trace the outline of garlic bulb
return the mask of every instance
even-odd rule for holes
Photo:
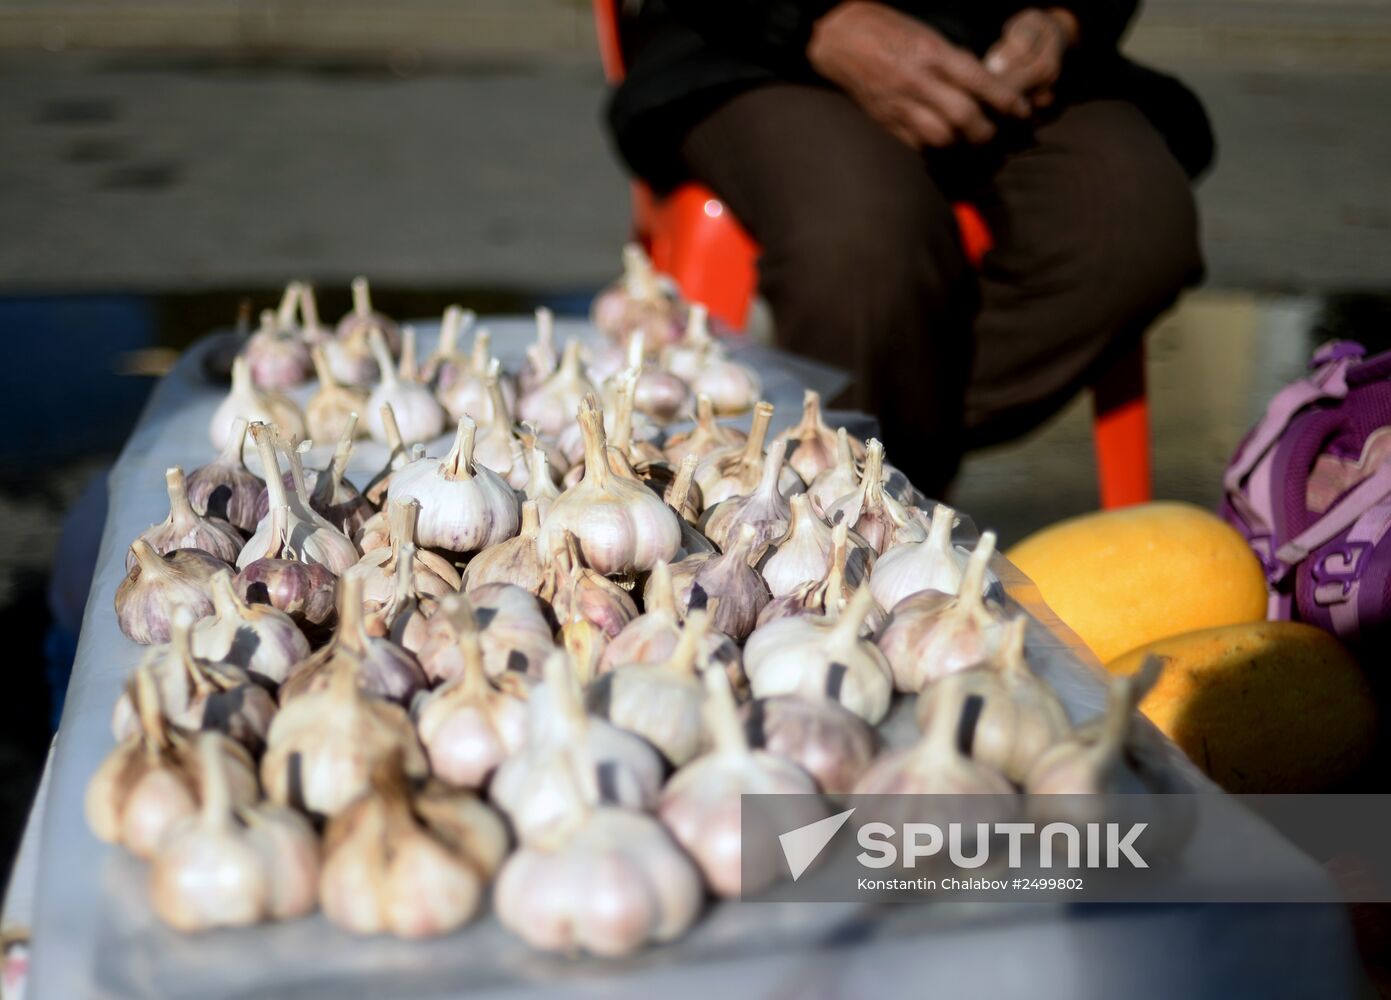
[[[457,622],[461,614],[457,607],[472,607],[472,619],[487,621],[479,635],[485,670],[490,678],[498,680],[509,674],[540,681],[543,663],[555,650],[552,628],[536,597],[510,584],[496,583],[472,589],[467,597],[462,594],[447,595],[440,603],[440,610],[429,620],[425,641],[418,654],[423,668],[433,682],[448,682],[463,676],[466,661]]]
[[[545,584],[547,567],[538,544],[540,524],[539,509],[536,501],[528,499],[522,504],[520,532],[517,536],[484,549],[471,559],[465,569],[461,589],[467,590],[490,583],[508,583],[516,585],[533,594],[539,594]]]
[[[211,580],[212,614],[196,622],[191,635],[191,653],[204,660],[234,666],[272,684],[280,684],[292,666],[309,655],[310,647],[302,632],[289,615],[267,604],[252,604],[243,600],[235,590],[231,573],[221,569]]]
[[[319,387],[305,406],[305,421],[309,437],[317,441],[335,440],[343,436],[351,421],[353,435],[366,436],[366,428],[358,429],[357,414],[366,412],[370,397],[367,392],[343,385],[335,379],[322,346],[316,345],[311,352]]]
[[[741,431],[718,423],[710,398],[704,394],[696,398],[696,420],[693,429],[672,435],[667,439],[664,451],[669,461],[679,465],[690,454],[699,459],[720,448],[740,448],[746,439]]]
[[[334,331],[321,325],[314,288],[302,282],[300,286],[301,335],[306,342],[323,350],[331,373],[335,380],[348,386],[363,387],[377,379],[377,367],[366,341],[367,327],[357,327],[341,340]]]
[[[838,702],[820,697],[804,697],[800,695],[779,695],[749,701],[740,712],[749,744],[791,761],[810,774],[822,792],[830,797],[847,795],[873,761],[878,748],[878,740],[874,729]]]
[[[719,357],[722,353],[721,346],[710,336],[708,307],[701,303],[692,303],[688,309],[685,327],[679,340],[664,347],[661,352],[661,360],[664,368],[688,383],[692,382],[699,374],[704,365],[713,357]]]
[[[579,420],[585,434],[585,471],[583,480],[556,499],[541,525],[540,542],[544,551],[553,551],[567,532],[578,539],[585,561],[600,574],[628,574],[649,570],[658,559],[671,560],[681,541],[680,521],[660,497],[638,481],[615,473],[608,463],[602,417],[591,400],[586,399],[579,409]]]
[[[1132,770],[1126,757],[1127,741],[1139,703],[1154,684],[1162,668],[1162,660],[1149,656],[1136,674],[1110,677],[1106,709],[1098,721],[1078,727],[1076,732],[1045,750],[1026,771],[1025,792],[1035,795],[1091,795],[1145,792],[1150,790],[1140,776]]]
[[[236,420],[241,418],[251,423],[259,422],[273,425],[288,438],[302,438],[306,431],[304,420],[297,405],[289,398],[276,393],[259,389],[253,384],[246,359],[239,357],[233,361],[231,388],[228,395],[217,408],[210,423],[210,439],[215,449],[222,451],[236,432]]]
[[[494,685],[485,670],[478,626],[468,601],[453,601],[446,612],[464,665],[460,675],[417,701],[412,711],[418,733],[435,775],[453,786],[474,789],[482,788],[498,765],[525,745],[527,730],[527,689],[519,674],[505,672]]]
[[[237,559],[242,547],[242,537],[236,528],[220,518],[198,515],[189,502],[183,471],[176,466],[166,470],[166,482],[171,511],[164,521],[143,531],[138,538],[162,555],[178,549],[198,549],[230,564]],[[133,550],[127,554],[126,565],[128,571],[135,566],[135,556]]]
[[[803,616],[781,619],[756,629],[746,644],[744,667],[755,697],[797,693],[810,697],[822,696],[838,702],[873,725],[881,721],[888,712],[893,692],[893,680],[889,665],[878,648],[859,633],[875,602],[867,589],[862,587],[837,619],[832,620]]]
[[[122,845],[140,858],[149,860],[173,826],[196,812],[205,780],[201,762],[189,741],[168,722],[160,712],[154,680],[147,669],[138,668],[134,674],[132,699],[138,709],[139,732],[125,739],[105,758],[87,785],[84,802],[86,819],[93,833],[104,842]],[[251,805],[259,798],[253,758],[243,747],[217,733],[209,733],[205,737],[217,743],[227,762],[226,773],[230,799],[238,807]]]
[[[382,336],[389,349],[393,354],[401,349],[402,335],[400,329],[394,321],[373,309],[370,296],[370,288],[366,278],[360,276],[353,279],[351,285],[353,306],[351,311],[341,318],[334,334],[339,341],[348,342],[359,341],[375,330]]]
[[[1024,656],[1026,619],[1021,615],[1004,627],[999,644],[982,665],[960,672],[960,689],[981,697],[982,707],[958,733],[959,749],[1021,785],[1040,755],[1069,736],[1071,726],[1063,706],[1054,691],[1031,671]],[[916,712],[919,724],[925,731],[931,728],[934,713],[942,710],[937,683],[930,684],[918,695]]]
[[[754,629],[758,615],[770,598],[766,583],[751,565],[755,557],[755,529],[750,525],[742,525],[738,536],[723,553],[706,557],[687,584],[678,588],[677,604],[683,615],[692,610],[706,610],[710,613],[713,627],[738,641],[745,639]]]
[[[430,769],[406,711],[396,704],[373,697],[360,690],[354,668],[335,671],[323,689],[313,690],[283,705],[271,726],[260,771],[267,797],[273,802],[324,815],[333,815],[367,790],[373,770],[389,758],[400,755],[407,776],[424,779]]]
[[[691,391],[709,397],[717,414],[726,415],[743,413],[753,406],[762,393],[762,383],[756,372],[748,366],[717,356],[712,353],[691,382]]]
[[[825,573],[820,577],[795,586],[790,592],[769,602],[760,612],[757,619],[758,628],[778,619],[803,615],[817,615],[835,619],[850,602],[874,565],[873,552],[858,539],[851,543],[849,530],[843,522],[831,529],[831,552]],[[869,613],[861,633],[875,633],[881,623],[880,609],[875,608]]]
[[[646,254],[638,244],[630,243],[623,250],[624,273],[621,278],[597,295],[591,308],[591,319],[596,327],[613,340],[623,344],[634,331],[647,332],[655,345],[674,342],[680,335],[676,304],[663,287]]]
[[[386,638],[407,651],[416,654],[426,641],[429,619],[438,608],[438,597],[420,592],[416,586],[417,549],[412,543],[402,545],[396,563],[394,584],[391,594],[382,601],[364,600],[365,628],[370,636]]]
[[[421,504],[416,539],[418,545],[457,554],[476,552],[514,536],[520,526],[520,507],[516,494],[498,475],[473,460],[475,426],[469,418],[462,417],[452,447],[443,460],[423,458],[410,463],[393,473],[388,495],[392,499],[413,498]]]
[[[355,934],[390,934],[403,938],[418,938],[449,933],[471,920],[482,908],[487,885],[508,853],[508,834],[499,816],[470,793],[453,791],[433,782],[414,793],[399,770],[385,767],[373,774],[371,789],[330,820],[325,832],[323,865],[319,888],[324,914],[330,921]]]
[[[647,740],[674,766],[679,767],[697,754],[703,741],[705,729],[702,719],[702,688],[696,666],[699,650],[708,628],[707,616],[698,610],[689,616],[671,656],[662,663],[619,666],[603,674],[590,685],[586,694],[586,704],[591,713]]]
[[[287,507],[272,508],[269,516],[271,543],[265,554],[240,569],[234,582],[234,591],[251,605],[268,605],[287,614],[307,635],[318,635],[331,626],[336,615],[335,602],[336,574],[322,564],[302,561],[297,551],[286,547],[289,536]]]
[[[430,441],[445,430],[446,414],[427,386],[419,381],[414,363],[414,331],[408,326],[404,333],[404,345],[399,372],[392,364],[385,342],[375,329],[369,335],[369,341],[381,372],[381,381],[371,394],[367,406],[367,430],[374,440],[384,443],[388,441],[387,430],[380,416],[381,408],[388,403],[392,408],[399,431],[407,443]]]
[[[665,562],[659,562],[652,570],[643,593],[645,612],[626,625],[605,648],[596,672],[602,674],[621,667],[638,667],[667,663],[673,658],[685,632],[676,605],[676,595],[670,569]],[[732,673],[732,681],[737,681],[742,672],[738,647],[728,636],[712,629],[706,629],[697,643],[697,662],[718,663]]]
[[[706,511],[703,529],[708,538],[723,549],[729,546],[733,532],[747,525],[754,527],[754,557],[760,556],[769,543],[780,538],[787,532],[791,518],[790,503],[779,487],[779,480],[784,461],[782,451],[775,448],[769,450],[764,458],[761,478],[753,490],[745,494],[728,497]]]
[[[908,510],[886,493],[883,488],[883,445],[872,438],[867,446],[863,473],[857,491],[834,502],[826,509],[825,516],[832,525],[844,518],[849,528],[865,539],[876,555],[881,555],[893,545],[907,540],[920,540],[924,532],[911,518]]]
[[[574,666],[582,682],[587,682],[595,672],[607,645],[638,613],[636,606],[626,591],[586,564],[574,535],[567,532],[552,550],[547,577],[539,596],[550,603],[560,628],[562,643],[574,660]]]
[[[412,590],[422,596],[439,597],[460,589],[461,579],[453,564],[435,553],[419,549],[415,545],[420,508],[418,502],[411,498],[391,500],[387,507],[390,524],[390,546],[367,552],[357,563],[355,569],[362,581],[364,604],[386,604],[395,595],[398,564],[403,557],[410,563]],[[405,548],[410,548],[410,556],[404,556]]]
[[[665,770],[659,754],[642,738],[585,714],[577,681],[566,656],[558,652],[549,657],[544,666],[545,682],[530,693],[526,746],[500,763],[489,787],[490,799],[510,820],[521,844],[543,841],[572,825],[586,805],[572,778],[572,758],[577,748],[585,749],[596,779],[604,790],[604,802],[636,810],[650,809],[656,802]]]
[[[899,602],[876,640],[892,668],[895,686],[899,691],[918,692],[929,682],[980,663],[986,657],[990,635],[998,626],[997,616],[988,609],[983,598],[986,568],[994,552],[995,535],[987,530],[981,537],[967,564],[957,597],[931,591],[918,592]]]
[[[253,532],[259,519],[255,510],[257,500],[264,487],[263,481],[247,469],[243,457],[243,446],[249,424],[244,418],[238,417],[218,458],[187,475],[185,481],[186,494],[190,505],[197,514],[226,521],[247,534]]]
[[[200,659],[193,652],[191,634],[193,619],[186,609],[180,609],[174,617],[169,645],[150,652],[144,664],[156,683],[160,712],[172,724],[189,731],[217,730],[255,753],[260,750],[276,710],[275,702],[263,687],[256,684],[245,670],[234,665]],[[118,699],[113,711],[112,730],[117,739],[124,739],[139,731],[137,707],[127,691]]]
[[[339,578],[337,600],[338,626],[331,641],[309,658],[298,663],[284,680],[280,690],[281,705],[285,705],[314,691],[323,690],[332,684],[334,675],[347,673],[370,695],[407,705],[416,692],[428,688],[429,682],[415,656],[389,639],[369,635],[364,618],[362,573],[354,569]]]
[[[533,947],[572,956],[581,950],[610,958],[630,954],[648,943],[663,943],[679,937],[693,924],[701,908],[704,894],[699,872],[658,821],[628,809],[602,805],[592,757],[579,746],[568,748],[554,767],[556,784],[567,786],[556,794],[575,804],[566,823],[522,843],[501,869],[493,895],[500,923]]]
[[[931,719],[932,725],[918,742],[907,748],[882,754],[854,786],[854,794],[935,795],[983,794],[1000,797],[1001,808],[1013,814],[1013,807],[1002,804],[1014,800],[1014,789],[1007,778],[989,766],[964,754],[956,742],[962,721],[980,710],[980,696],[965,689],[960,676],[954,675],[941,680],[941,706]]]
[[[774,599],[787,596],[806,583],[823,579],[829,570],[834,546],[832,529],[813,513],[807,494],[795,494],[789,500],[790,518],[785,533],[771,540],[759,561],[758,567]]]
[[[837,465],[838,434],[825,424],[822,416],[820,394],[807,388],[804,392],[803,415],[799,423],[774,437],[769,446],[769,450],[783,450],[788,464],[809,485],[819,474]],[[855,458],[863,458],[865,451],[863,442],[846,437]]]
[[[280,472],[270,429],[265,424],[252,424],[251,431],[267,473],[266,480],[272,512],[277,508],[285,508],[284,525],[277,534],[278,519],[268,516],[262,520],[255,533],[242,549],[236,560],[238,569],[244,569],[257,560],[266,556],[279,543],[283,555],[299,561],[323,566],[335,574],[340,574],[357,562],[359,556],[355,545],[344,534],[311,508],[304,491],[298,453],[293,449],[287,449],[294,481],[294,492],[287,494]]]
[[[474,461],[487,467],[516,489],[524,489],[530,474],[527,459],[527,451],[513,429],[510,410],[502,394],[497,365],[495,360],[483,380],[491,403],[484,419],[479,419],[475,436]]]
[[[278,327],[274,313],[268,310],[261,312],[261,326],[249,339],[243,349],[253,382],[258,388],[270,390],[289,389],[306,381],[311,365],[308,347],[295,333]]]
[[[452,304],[446,307],[442,316],[436,348],[421,366],[420,375],[422,380],[434,387],[438,396],[443,389],[452,384],[461,375],[470,372],[471,364],[469,357],[459,347],[459,338],[462,333],[473,328],[477,314],[456,304]],[[440,402],[448,408],[448,404],[441,397]]]
[[[305,916],[316,908],[319,856],[317,836],[306,820],[293,810],[268,805],[234,806],[222,743],[206,734],[198,738],[196,748],[202,776],[202,804],[197,814],[173,827],[154,855],[150,878],[150,896],[155,912],[168,925],[186,933]]]
[[[749,494],[758,486],[765,468],[764,442],[773,411],[772,405],[761,401],[755,408],[749,436],[741,445],[724,447],[707,452],[696,467],[695,479],[701,490],[702,497],[707,510],[727,498]],[[805,490],[805,486],[795,472],[784,464],[780,468],[778,486],[781,493],[788,495]]]
[[[779,802],[788,813],[778,828],[793,829],[821,819],[825,812],[812,777],[794,763],[765,751],[750,749],[728,681],[721,670],[707,670],[704,675],[706,696],[703,707],[705,722],[714,742],[711,750],[678,770],[667,784],[658,806],[658,815],[680,845],[693,857],[713,892],[727,898],[757,892],[776,881],[780,869],[772,857],[749,860],[748,869],[760,873],[757,883],[745,884],[740,800],[744,794],[774,794],[797,797]]]
[[[353,443],[358,416],[354,412],[343,429],[329,466],[316,475],[308,506],[350,538],[374,515],[375,508],[346,477],[346,469],[353,450]]]
[[[213,612],[212,577],[227,566],[222,560],[196,549],[177,549],[164,555],[159,554],[145,541],[138,539],[130,546],[135,562],[116,590],[115,605],[117,620],[122,632],[136,642],[146,645],[167,642],[170,636],[171,618],[177,608],[188,608],[196,617]]]
[[[627,367],[634,374],[633,404],[637,412],[644,414],[660,424],[669,423],[676,419],[686,406],[689,396],[689,390],[685,381],[669,372],[644,361],[644,336],[639,330],[629,338],[627,349]]]
[[[394,473],[414,459],[412,452],[406,445],[402,437],[390,404],[383,404],[378,411],[386,438],[386,444],[389,450],[386,464],[368,483],[363,493],[370,503],[379,506],[383,504]]]
[[[808,495],[816,513],[824,517],[828,509],[841,499],[855,494],[859,488],[862,470],[852,448],[851,440],[844,427],[837,429],[834,461],[809,482]]]
[[[960,587],[966,559],[951,543],[951,533],[956,521],[955,512],[947,506],[939,504],[934,507],[929,535],[922,542],[898,544],[885,551],[876,562],[870,582],[870,588],[881,608],[891,610],[901,599],[924,589],[955,596]]]
[[[519,374],[520,389],[524,395],[542,384],[557,368],[559,360],[554,341],[554,319],[552,311],[544,307],[538,307],[535,311],[537,334],[536,341],[526,348],[526,357]]]
[[[529,448],[528,476],[524,491],[526,499],[537,504],[538,519],[544,519],[554,502],[562,493],[552,475],[546,450],[538,444],[534,444]]]
[[[519,398],[517,408],[520,419],[533,423],[541,434],[555,437],[570,424],[583,399],[597,392],[581,370],[579,341],[571,339],[566,344],[559,367],[539,385]]]

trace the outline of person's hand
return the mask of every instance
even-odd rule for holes
[[[1002,115],[1025,117],[1031,110],[1023,91],[1005,75],[991,73],[972,53],[951,44],[939,33],[918,20],[877,2],[846,0],[817,21],[807,49],[808,58],[817,72],[843,89],[871,118],[913,149],[948,146],[962,140],[981,144],[994,136],[995,126],[987,114],[987,108]]]
[[[1005,23],[1001,37],[986,54],[984,65],[992,73],[1029,98],[1034,107],[1045,107],[1053,101],[1052,89],[1060,74],[1065,53],[1078,39],[1078,26],[1075,16],[1061,8],[1041,9],[1029,8],[1014,15]]]

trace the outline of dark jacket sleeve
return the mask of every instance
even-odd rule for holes
[[[1115,48],[1124,32],[1136,14],[1140,0],[1063,0],[1055,5],[1072,12],[1077,18],[1080,29],[1080,44],[1082,48],[1090,50]]]

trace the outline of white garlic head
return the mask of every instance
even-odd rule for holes
[[[238,418],[251,423],[259,422],[272,425],[288,438],[302,438],[306,432],[304,419],[297,405],[289,398],[278,393],[257,388],[252,379],[246,358],[239,357],[233,361],[231,390],[215,411],[210,424],[210,439],[215,449],[222,451],[236,432]]]
[[[419,792],[412,791],[398,769],[383,767],[374,775],[371,788],[330,820],[325,833],[320,892],[324,914],[335,924],[355,934],[389,934],[404,938],[419,938],[449,933],[471,920],[482,908],[486,887],[508,852],[507,828],[495,812],[470,793],[449,789],[432,782]]]
[[[264,804],[235,807],[223,743],[206,733],[196,741],[203,780],[200,812],[174,826],[155,852],[150,877],[150,898],[156,913],[169,927],[188,932],[248,925],[270,920],[290,919],[311,913],[317,904],[319,869],[318,840],[307,820],[291,809]]]
[[[392,477],[388,493],[390,499],[413,498],[421,505],[416,534],[417,545],[452,553],[472,553],[513,537],[520,527],[520,504],[514,491],[495,473],[473,460],[474,423],[465,416],[460,420],[452,447],[443,460],[419,459],[397,470]]]
[[[260,771],[266,794],[273,802],[324,815],[335,814],[368,789],[373,770],[392,756],[401,756],[401,766],[409,777],[422,778],[429,774],[429,766],[406,711],[398,705],[371,696],[360,690],[353,670],[335,671],[325,689],[310,691],[284,705],[277,714],[269,732]]]
[[[824,578],[830,568],[834,548],[833,531],[812,509],[807,494],[795,494],[790,498],[788,526],[781,536],[770,539],[758,563],[758,569],[767,584],[773,599],[785,597],[806,584]]]
[[[910,594],[925,590],[955,595],[960,587],[966,559],[951,542],[951,533],[956,521],[955,511],[939,503],[934,509],[929,534],[920,542],[908,542],[892,546],[876,561],[869,588],[882,609],[890,612],[898,602]]]
[[[357,414],[366,413],[370,398],[367,392],[341,384],[334,376],[323,347],[316,345],[312,350],[312,357],[318,381],[318,389],[305,406],[305,420],[307,432],[310,438],[317,441],[337,440],[351,427],[352,436],[367,436],[367,429],[358,425]]]
[[[400,434],[407,443],[431,441],[445,430],[446,414],[428,387],[418,380],[414,367],[414,333],[408,326],[404,334],[404,348],[400,371],[393,366],[383,336],[375,329],[368,335],[381,375],[381,381],[371,394],[367,404],[367,431],[375,441],[386,443],[388,439],[386,429],[380,418],[381,407],[388,404],[392,407]]]
[[[808,697],[792,694],[753,699],[742,707],[741,716],[750,745],[791,761],[810,774],[824,794],[837,797],[847,795],[872,762],[878,750],[878,740],[875,730],[861,718],[836,701],[820,697]]]
[[[730,447],[737,448],[745,442],[745,435],[735,428],[720,424],[715,414],[712,402],[708,396],[702,395],[696,398],[696,417],[694,427],[688,431],[679,432],[670,436],[665,443],[664,451],[669,461],[678,465],[689,455],[694,455],[698,460],[717,449]]]
[[[465,660],[454,618],[450,613],[451,605],[469,604],[479,625],[485,670],[490,678],[499,679],[508,673],[539,682],[545,659],[556,650],[551,624],[535,596],[511,584],[493,583],[470,589],[467,596],[461,594],[447,595],[441,602],[440,611],[429,620],[426,639],[418,654],[422,665],[433,682],[448,682],[464,675]]]
[[[541,525],[540,541],[543,551],[554,551],[567,532],[576,536],[586,563],[601,574],[629,574],[649,570],[658,559],[670,560],[675,554],[682,538],[678,519],[659,496],[639,481],[614,473],[607,459],[607,445],[600,411],[587,399],[579,409],[578,418],[585,435],[585,470],[583,480],[556,499]]]
[[[836,441],[833,462],[816,475],[809,483],[807,492],[814,510],[823,517],[836,502],[857,492],[861,478],[861,468],[852,440],[844,428],[836,430]],[[862,444],[857,455],[862,457],[864,453]]]
[[[821,818],[826,814],[813,777],[789,760],[749,746],[728,681],[722,670],[707,670],[703,677],[706,690],[703,712],[712,740],[711,750],[680,768],[667,784],[658,806],[658,815],[674,837],[695,860],[711,889],[719,896],[733,897],[762,890],[776,880],[779,867],[774,858],[744,860],[741,823],[741,797],[746,794],[774,794],[792,797],[781,801],[787,814],[779,828],[796,828]],[[745,870],[760,872],[759,882],[751,884],[742,879]]]
[[[577,410],[586,397],[595,394],[596,390],[581,368],[580,342],[572,339],[566,343],[559,367],[540,384],[518,399],[517,412],[520,419],[534,424],[541,434],[553,438],[559,435],[572,421]]]
[[[540,522],[539,507],[535,500],[528,499],[522,504],[520,533],[515,537],[492,545],[475,555],[469,562],[464,571],[462,588],[466,590],[492,583],[510,583],[535,594],[540,593],[546,578],[546,565],[539,543]]]
[[[809,697],[825,697],[838,702],[873,725],[879,723],[887,714],[893,691],[892,675],[885,657],[873,643],[861,637],[860,629],[873,607],[873,597],[863,587],[835,621],[804,616],[782,619],[755,630],[745,649],[745,667],[754,697],[796,693]]]

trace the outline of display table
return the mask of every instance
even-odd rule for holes
[[[111,475],[109,512],[61,727],[32,825],[15,883],[22,898],[33,898],[30,1000],[75,1000],[82,997],[331,998],[525,996],[552,991],[609,997],[736,996],[1051,996],[1348,995],[1359,975],[1343,912],[1334,906],[1090,906],[1038,904],[925,904],[871,907],[858,904],[718,903],[681,942],[618,962],[540,955],[506,932],[489,913],[453,935],[421,942],[351,937],[321,917],[190,937],[169,931],[155,919],[145,896],[146,865],[92,837],[83,818],[83,793],[89,777],[112,745],[111,707],[143,650],[120,634],[112,605],[129,541],[167,510],[163,471],[172,464],[194,469],[213,458],[206,427],[224,389],[206,382],[200,365],[207,341],[187,354],[157,388]],[[1031,662],[1058,690],[1075,720],[1097,713],[1104,693],[1099,669],[1040,601],[1030,584],[1000,558],[995,568],[1008,594],[1034,617],[1028,637]],[[833,394],[841,383],[835,373],[749,345],[737,350],[764,375],[766,396],[776,405],[774,430],[798,419],[803,383]],[[490,321],[496,353],[513,369],[532,334],[528,320]],[[1319,880],[1318,870],[1253,820],[1249,847],[1262,840],[1304,878]],[[355,454],[349,476],[360,482],[383,464],[382,446],[364,444]],[[1220,867],[1245,846],[1213,843],[1198,853]],[[558,336],[591,335],[581,324],[560,322]],[[433,345],[433,331],[422,326],[422,357]],[[908,734],[912,723],[901,717],[889,727]]]

